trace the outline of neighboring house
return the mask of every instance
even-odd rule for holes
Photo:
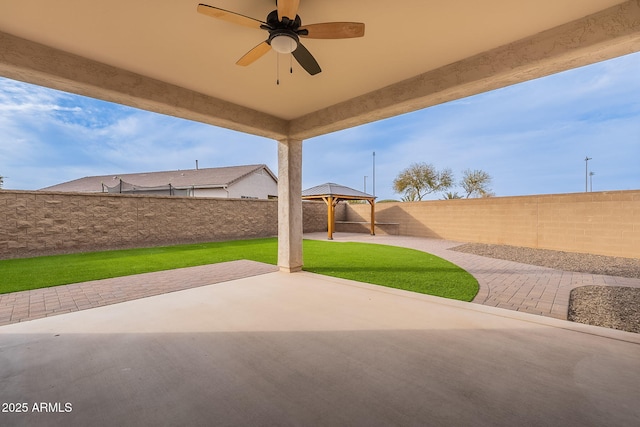
[[[238,166],[141,173],[86,177],[40,189],[44,191],[51,191],[93,193],[103,192],[127,194],[144,194],[226,198],[241,198],[264,199],[277,197],[277,178],[265,164]]]

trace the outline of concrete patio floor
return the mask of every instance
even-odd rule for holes
[[[0,425],[437,425],[474,426],[519,425],[636,425],[640,424],[640,335],[502,309],[444,299],[306,273],[287,274],[275,272],[0,327],[0,403],[27,403],[28,413],[0,413]],[[45,407],[55,412],[35,412]]]

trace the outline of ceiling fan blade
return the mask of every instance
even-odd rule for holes
[[[199,4],[197,7],[197,11],[202,14],[236,24],[253,28],[260,29],[261,25],[265,23],[256,19],[225,10],[204,4]]]
[[[297,61],[310,75],[314,75],[320,73],[321,69],[319,65],[315,59],[309,51],[299,42],[297,49],[292,52],[293,56]]]
[[[281,22],[284,17],[290,18],[288,20],[294,20],[297,14],[299,6],[300,0],[277,0],[277,4],[278,18]]]
[[[269,51],[272,47],[265,41],[256,46],[248,52],[236,62],[237,65],[246,66],[250,65]]]
[[[315,39],[332,39],[355,38],[364,36],[365,25],[364,23],[350,22],[332,22],[326,23],[313,24],[300,27],[300,30],[307,30],[308,34],[306,35],[300,34],[300,37],[312,38]]]

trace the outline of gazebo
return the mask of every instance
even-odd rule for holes
[[[371,205],[371,215],[370,219],[371,227],[371,235],[375,235],[375,196],[341,185],[333,183],[326,183],[302,191],[302,200],[323,200],[327,205],[327,209],[328,239],[332,241],[335,228],[335,207],[341,200],[365,200]]]

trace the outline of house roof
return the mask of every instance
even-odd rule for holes
[[[302,191],[302,197],[307,199],[316,198],[321,198],[324,196],[338,197],[352,199],[374,199],[377,197],[349,187],[333,183],[326,183]]]
[[[174,188],[219,188],[231,185],[246,176],[259,170],[264,169],[277,183],[277,178],[265,164],[248,165],[212,168],[195,169],[139,173],[106,175],[85,177],[41,189],[48,191],[79,192],[103,192],[103,185],[110,187],[119,184],[120,180],[135,185],[143,187],[153,187],[171,184]]]

